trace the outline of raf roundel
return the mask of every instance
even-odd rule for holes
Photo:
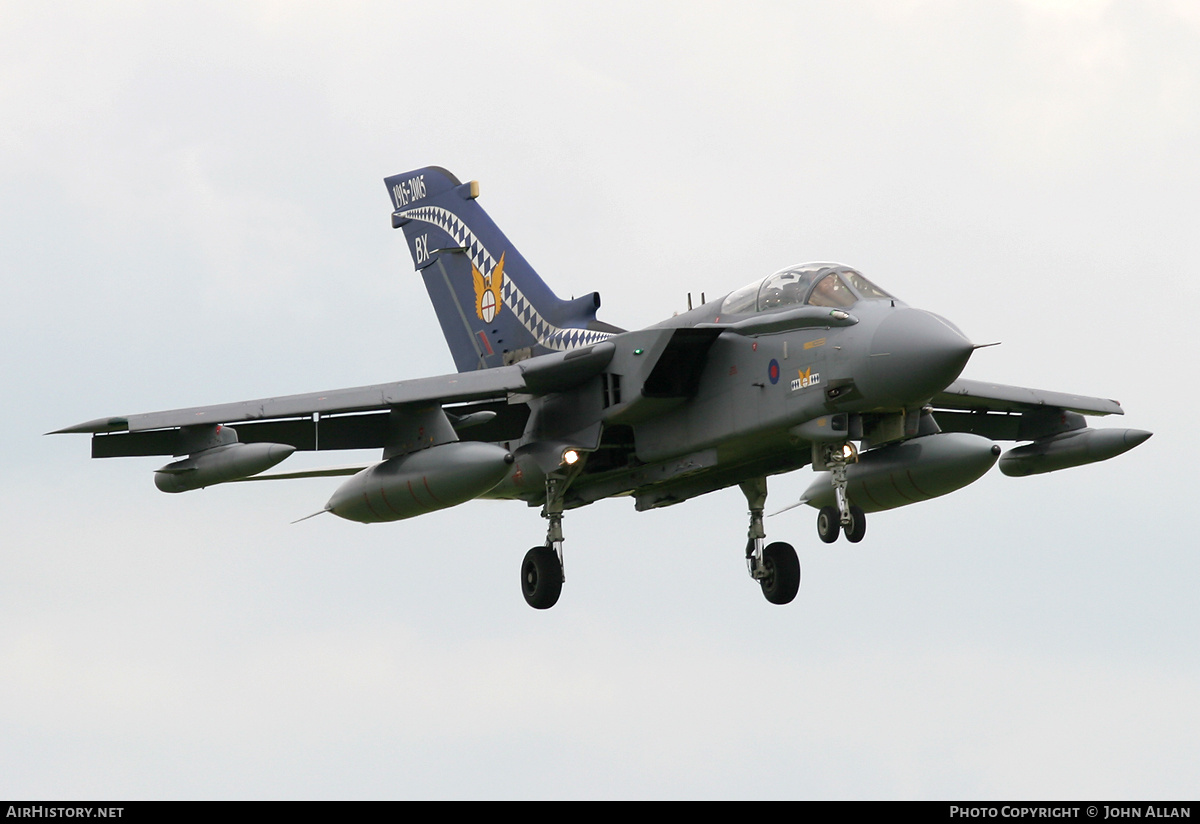
[[[773,385],[778,383],[780,376],[780,366],[777,360],[773,359],[769,362],[768,371],[768,376],[770,381]]]

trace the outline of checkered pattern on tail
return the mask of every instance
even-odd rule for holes
[[[585,347],[612,337],[611,333],[572,328],[559,328],[545,320],[522,293],[511,277],[505,277],[502,286],[502,302],[542,346],[550,350],[561,351]],[[401,217],[431,224],[449,235],[459,247],[465,248],[476,268],[482,273],[491,273],[497,261],[465,223],[454,213],[442,207],[422,206],[396,213]]]

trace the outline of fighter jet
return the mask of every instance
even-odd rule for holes
[[[520,584],[528,605],[543,610],[557,603],[563,582],[564,512],[608,497],[629,496],[638,511],[673,505],[725,487],[740,486],[749,508],[746,567],[770,603],[788,604],[798,593],[801,575],[797,553],[788,542],[767,543],[764,522],[768,477],[812,466],[814,478],[800,502],[816,509],[817,533],[823,542],[864,540],[868,515],[948,494],[977,480],[998,461],[1003,474],[1022,477],[1113,458],[1151,437],[1145,430],[1089,428],[1084,417],[1124,414],[1117,401],[959,379],[976,346],[950,320],[908,305],[853,268],[833,261],[792,265],[643,330],[628,331],[598,320],[599,294],[564,300],[556,296],[480,206],[477,182],[463,183],[442,167],[428,167],[386,178],[393,228],[402,229],[459,373],[347,389],[93,420],[56,431],[92,434],[92,457],[165,455],[177,458],[154,473],[158,489],[174,493],[235,481],[349,475],[319,512],[366,523],[402,520],[479,498],[515,500],[539,507],[547,525],[545,541],[525,553]],[[268,473],[296,450],[365,449],[382,450],[376,464]],[[1027,442],[1002,455],[997,441]]]

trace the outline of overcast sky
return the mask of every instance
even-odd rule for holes
[[[1200,192],[1200,6],[1187,0],[824,1],[776,3],[0,3],[0,352],[8,411],[0,451],[0,798],[329,798],[382,797],[1195,798],[1200,792],[1200,570],[1191,508],[1197,495],[1195,433]],[[481,501],[407,522],[366,527],[330,517],[290,524],[324,505],[338,479],[235,485],[166,497],[151,482],[158,458],[90,461],[87,438],[40,433],[97,417],[442,374],[454,367],[400,234],[391,230],[383,177],[434,163],[481,184],[481,203],[560,296],[602,292],[601,319],[633,329],[685,309],[687,292],[720,295],[793,262],[841,259],[911,304],[946,315],[976,341],[1004,343],[976,353],[964,376],[1118,399],[1128,414],[1096,423],[1155,431],[1145,446],[1110,462],[1019,480],[993,473],[954,496],[874,516],[863,544],[820,544],[808,507],[767,520],[769,538],[795,543],[805,576],[796,602],[772,607],[744,572],[745,501],[736,489],[645,514],[621,498],[567,514],[567,582],[553,611],[531,611],[519,595],[519,560],[546,532],[535,508]],[[812,476],[808,470],[772,480],[768,511],[795,501]],[[347,455],[322,453],[288,463],[345,463]]]

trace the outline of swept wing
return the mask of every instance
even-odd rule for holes
[[[319,392],[96,419],[57,430],[53,433],[91,433],[93,457],[149,455],[179,455],[202,452],[230,442],[220,435],[221,428],[238,423],[236,442],[285,444],[308,450],[375,448],[404,437],[403,429],[425,425],[427,410],[441,411],[442,404],[490,403],[494,409],[482,412],[466,406],[466,413],[445,418],[453,426],[473,426],[493,420],[515,396],[535,396],[566,390],[600,372],[612,357],[614,344],[606,342],[588,348],[541,356],[512,365],[471,372]]]

